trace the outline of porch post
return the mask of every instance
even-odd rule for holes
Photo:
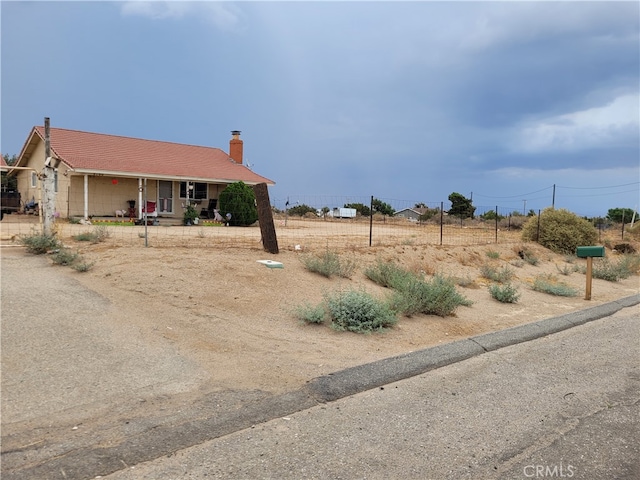
[[[85,173],[84,178],[84,212],[83,211],[84,220],[88,220],[88,204],[89,200],[88,191],[88,175],[86,174]]]
[[[138,219],[142,218],[142,214],[143,204],[142,206],[143,198],[143,183],[142,178],[138,178]]]

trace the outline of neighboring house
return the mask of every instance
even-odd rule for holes
[[[63,217],[114,216],[116,210],[129,210],[129,201],[134,200],[136,217],[141,218],[146,186],[146,201],[155,202],[159,216],[182,218],[187,197],[200,203],[200,208],[205,210],[217,200],[221,191],[230,183],[241,181],[249,185],[264,183],[274,185],[273,181],[255,173],[243,164],[243,142],[238,131],[232,131],[228,154],[219,148],[189,145],[56,128],[50,128],[50,142],[51,154],[62,160],[55,175],[56,211]],[[42,170],[45,162],[45,128],[37,125],[31,131],[20,153],[16,166],[33,168],[37,171],[13,170],[18,179],[18,188],[24,201],[39,197],[38,172]]]
[[[405,218],[412,221],[418,221],[420,216],[429,210],[428,208],[418,207],[414,208],[406,208],[397,212],[396,212],[394,216],[399,217]]]

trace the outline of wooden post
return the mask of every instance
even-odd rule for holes
[[[593,257],[589,256],[587,259],[586,282],[586,287],[585,300],[591,300],[592,282],[592,271]]]
[[[54,182],[55,170],[49,166],[45,165],[42,172],[43,176],[42,183],[42,201],[40,206],[40,210],[43,223],[43,234],[47,236],[53,235],[53,228],[55,208],[55,187]],[[44,141],[45,149],[45,160],[51,156],[50,141],[50,119],[46,116],[44,119],[45,137]]]
[[[271,254],[275,254],[279,253],[276,233],[268,192],[267,183],[261,183],[253,186],[253,188],[256,198],[258,217],[264,249]]]

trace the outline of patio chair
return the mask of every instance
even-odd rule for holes
[[[139,224],[144,224],[144,219],[146,213],[147,225],[159,225],[157,209],[156,208],[156,202],[147,201],[145,206],[142,209],[143,219],[140,219]]]

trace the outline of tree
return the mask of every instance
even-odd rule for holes
[[[330,208],[326,206],[325,206],[321,208],[322,216],[322,217],[326,219],[327,214],[330,212]]]
[[[417,208],[426,208],[426,210],[420,215],[418,219],[421,223],[427,221],[437,215],[440,214],[440,208],[417,207],[416,207]]]
[[[1,184],[2,190],[15,191],[17,190],[17,177],[14,175],[8,177],[7,172],[2,172],[1,179]],[[11,166],[16,164],[18,159],[16,155],[12,155],[4,154],[3,157],[7,165]]]
[[[414,204],[414,208],[428,208],[426,204],[424,202],[421,202]]]
[[[255,194],[252,188],[241,181],[228,185],[220,194],[219,199],[220,213],[224,216],[231,214],[229,225],[236,226],[247,226],[255,223],[258,219]]]
[[[449,215],[456,216],[460,218],[473,218],[474,213],[476,208],[472,206],[472,201],[468,199],[459,193],[454,192],[449,195],[448,199],[452,205],[449,211]]]
[[[498,214],[493,210],[490,210],[485,213],[481,215],[480,214],[480,218],[487,221],[492,220],[496,220],[496,216],[497,217],[499,221],[505,217]]]
[[[395,214],[395,210],[388,204],[378,199],[374,198],[372,202],[373,213],[380,213],[387,216],[392,216]]]
[[[635,212],[635,217],[638,218],[638,213],[633,210],[634,209],[628,208],[612,208],[614,209],[609,209],[607,215],[607,219],[617,223],[622,223],[624,217],[624,222],[626,223],[630,222],[633,217]]]
[[[371,211],[369,207],[361,203],[349,203],[351,204],[346,204],[345,203],[344,208],[351,208],[356,210],[360,215],[365,216],[369,216],[371,215]]]

